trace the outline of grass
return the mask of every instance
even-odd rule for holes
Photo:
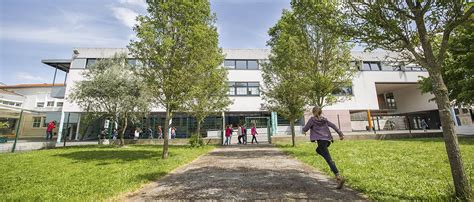
[[[131,146],[124,148],[89,146],[27,152],[28,153],[0,154],[0,199],[5,200],[102,200],[119,196],[120,194],[136,190],[142,185],[165,175],[174,169],[189,162],[214,148],[210,145],[203,148],[191,148],[184,146],[170,146],[169,158],[165,160],[161,159],[162,146],[142,146]]]
[[[349,186],[364,193],[370,198],[376,200],[398,200],[402,199],[415,200],[448,200],[453,199],[454,188],[452,181],[449,164],[443,140],[439,138],[430,138],[429,139],[377,140],[337,141],[329,147],[332,157],[341,173],[345,177]],[[289,145],[279,145],[285,152],[326,173],[332,175],[328,166],[322,157],[315,155],[316,143],[305,142],[298,145],[294,148]],[[463,160],[472,185],[474,187],[474,138],[459,139]]]

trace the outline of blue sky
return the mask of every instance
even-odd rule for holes
[[[41,64],[41,59],[67,59],[71,58],[73,47],[125,47],[134,36],[132,29],[136,15],[146,13],[144,0],[0,0],[0,82],[8,84],[31,83],[51,83],[54,75],[54,68]],[[217,24],[221,48],[266,48],[265,44],[268,39],[267,30],[276,23],[280,16],[283,8],[290,8],[289,0],[211,0],[211,8],[218,16]],[[59,78],[63,79],[65,75],[61,74]]]

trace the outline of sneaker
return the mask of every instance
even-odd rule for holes
[[[339,189],[341,189],[343,186],[345,182],[345,179],[343,177],[339,176],[337,177],[336,178],[337,184],[336,188]]]

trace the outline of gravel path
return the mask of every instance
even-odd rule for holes
[[[138,191],[127,195],[125,200],[129,201],[160,200],[174,199],[193,200],[219,199],[252,200],[271,199],[276,200],[285,199],[344,200],[366,200],[361,194],[347,188],[339,190],[335,189],[336,184],[334,179],[317,171],[297,160],[284,154],[278,149],[270,145],[245,145],[241,146],[230,146],[218,148],[187,165],[178,169],[156,182],[147,185]]]

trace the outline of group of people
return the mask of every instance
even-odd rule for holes
[[[247,144],[247,130],[245,125],[240,124],[239,126],[238,124],[237,132],[238,144]],[[231,144],[231,140],[232,134],[234,131],[232,127],[232,125],[227,125],[225,132],[225,140],[224,145],[229,145]],[[256,136],[258,135],[258,134],[255,123],[253,123],[251,128],[251,132],[252,138],[251,143],[254,144],[254,140],[257,145],[258,143]]]
[[[158,140],[159,139],[163,139],[164,138],[163,135],[162,127],[160,126],[158,126],[156,131]],[[174,127],[170,127],[169,130],[170,137],[171,139],[175,139],[176,137],[176,130],[178,130]],[[134,132],[134,139],[136,140],[140,138],[140,133],[144,132],[139,128],[137,127]],[[150,126],[147,130],[147,134],[149,139],[154,139],[154,132]]]

